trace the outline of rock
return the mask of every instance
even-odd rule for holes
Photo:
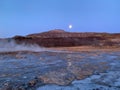
[[[38,77],[42,79],[44,83],[53,84],[53,83],[59,85],[67,85],[71,83],[75,78],[74,75],[65,70],[62,70],[58,71],[52,71],[48,73],[45,74],[45,75]],[[67,73],[66,74],[66,72],[67,72]]]
[[[36,85],[37,81],[36,79],[29,81],[28,86],[32,87]]]

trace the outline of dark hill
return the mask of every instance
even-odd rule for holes
[[[16,36],[12,38],[15,39],[16,42],[20,44],[20,43],[33,44],[37,44],[41,46],[48,47],[58,47],[73,46],[87,46],[85,45],[90,46],[120,46],[120,33],[111,34],[107,33],[97,33],[91,32],[93,33],[89,32],[88,33],[72,32],[67,32],[63,30],[59,29],[54,29],[56,30],[53,30],[46,32],[39,33],[33,34],[28,35],[24,37],[22,36]]]

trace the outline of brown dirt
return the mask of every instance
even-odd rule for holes
[[[73,47],[56,47],[46,48],[52,50],[56,50],[69,51],[77,52],[86,51],[104,51],[102,52],[106,51],[104,52],[109,51],[120,51],[120,47],[99,47],[85,46],[77,46]]]

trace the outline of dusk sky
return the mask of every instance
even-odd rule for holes
[[[33,33],[37,33],[54,29],[63,29],[67,31],[76,32],[105,32],[116,33],[120,33],[120,0],[0,0],[0,37],[11,37],[17,35],[25,35]],[[70,24],[74,27],[70,29],[68,27]]]

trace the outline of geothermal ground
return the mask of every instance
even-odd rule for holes
[[[36,52],[30,51],[25,51],[5,52],[1,52],[0,55],[0,90],[120,90],[120,50],[110,50],[112,51],[104,50],[95,50],[77,51],[70,51],[72,50],[66,51],[57,51],[58,49],[54,50],[56,51],[51,50],[45,51]]]

